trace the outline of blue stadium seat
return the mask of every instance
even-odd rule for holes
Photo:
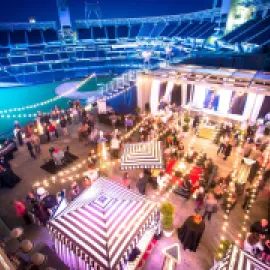
[[[79,58],[83,58],[83,52],[81,49],[80,51],[76,51],[76,57]]]
[[[36,68],[35,67],[37,66],[33,65],[25,65],[24,68],[25,73],[35,73],[36,72]]]
[[[50,70],[50,68],[48,64],[38,64],[37,67],[37,69],[39,72],[48,71]]]
[[[128,25],[120,25],[116,28],[117,30],[117,34],[118,38],[128,38],[129,34],[129,29]]]
[[[139,24],[133,24],[135,25],[131,25],[130,33],[129,38],[133,38],[132,39],[137,37],[138,34],[141,27],[141,25]]]
[[[262,44],[266,41],[270,39],[270,14],[269,16],[261,20],[255,27],[249,28],[245,35],[243,36],[241,37],[243,38],[238,37],[234,39],[234,42],[238,42],[243,41],[256,44]]]
[[[170,22],[168,23],[167,23],[166,27],[165,27],[160,35],[160,36],[165,37],[170,37],[170,35],[173,31],[174,33],[174,31],[178,25],[178,23],[176,22]]]
[[[98,58],[99,57],[101,57],[102,58],[106,56],[105,51],[104,50],[101,50],[97,51]]]
[[[30,63],[43,62],[43,57],[40,55],[29,55],[28,58],[28,62]]]
[[[62,70],[63,68],[61,63],[52,63],[51,66],[52,64],[52,69],[55,70]]]
[[[61,52],[60,55],[60,59],[68,59],[68,54],[65,52]]]
[[[176,32],[176,36],[183,38],[185,38],[187,33],[192,29],[193,29],[193,22],[189,22],[191,23],[187,23],[184,28],[183,26],[180,31],[177,33]]]
[[[113,25],[109,26],[106,26],[106,28],[108,39],[112,39],[112,40],[116,38],[115,34],[116,32],[116,27]]]
[[[150,34],[151,37],[159,37],[161,33],[164,29],[166,27],[166,23],[164,22],[158,22],[154,27],[151,33]]]
[[[242,34],[253,25],[255,25],[259,23],[260,19],[252,19],[243,24],[232,31],[230,32],[221,39],[228,42],[232,39]]]
[[[7,31],[0,31],[0,46],[8,46],[9,44],[9,32]]]
[[[47,42],[57,42],[58,40],[58,35],[56,30],[54,29],[47,29],[43,31],[44,41]]]
[[[10,57],[10,60],[11,64],[18,64],[27,63],[27,58],[25,57]]]
[[[191,31],[188,33],[188,37],[191,37],[196,38],[208,29],[211,24],[211,22],[204,21],[200,23],[199,23],[196,28]]]
[[[179,23],[177,27],[169,34],[169,37],[174,37],[179,35],[180,32],[181,34],[181,31],[185,30],[188,26],[189,28],[189,22],[181,22],[183,23]]]
[[[102,25],[101,27],[97,26],[97,28],[95,25],[93,28],[92,26],[93,39],[106,39],[106,36],[105,29]]]
[[[59,55],[54,53],[46,53],[48,54],[44,54],[45,58],[45,60],[49,60],[47,61],[54,60],[59,60]]]
[[[41,32],[41,30],[33,30],[31,31],[27,31],[28,42],[31,44],[39,44],[43,43]]]
[[[209,37],[214,34],[216,25],[215,23],[209,23],[207,26],[207,28],[199,34],[198,33],[198,38],[205,39]]]
[[[8,58],[4,57],[2,58],[0,58],[0,65],[6,66],[10,65],[10,62]]]
[[[77,29],[78,37],[79,40],[87,39],[91,39],[92,38],[91,33],[91,28],[86,28],[88,29]]]
[[[154,27],[154,24],[152,23],[143,23],[141,27],[137,36],[138,37],[149,37]]]
[[[185,37],[184,38],[192,36],[193,32],[195,32],[201,25],[199,21],[193,21],[191,25],[187,30],[182,33],[181,32],[181,37]]]
[[[97,57],[97,53],[98,52],[94,51],[86,50],[88,51],[84,51],[84,58],[90,58]]]
[[[27,43],[26,38],[26,32],[23,30],[15,30],[10,32],[10,44],[12,45],[19,44],[23,44]]]

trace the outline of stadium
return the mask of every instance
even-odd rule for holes
[[[57,0],[54,7],[58,17],[53,21],[41,21],[31,16],[27,22],[0,22],[0,263],[1,269],[70,269],[74,270],[111,269],[180,269],[187,270],[200,269],[269,269],[270,261],[269,209],[270,135],[270,0],[214,0],[208,9],[198,10],[196,0],[175,4],[176,15],[122,16],[114,18],[103,18],[101,4],[97,2],[76,3],[84,10],[85,16],[76,18],[68,0]],[[194,12],[180,13],[185,6],[194,4]]]

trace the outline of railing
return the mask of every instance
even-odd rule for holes
[[[166,22],[170,22],[177,21],[175,22],[184,21],[196,20],[207,19],[211,19],[214,17],[220,17],[220,8],[214,8],[216,9],[211,9],[195,12],[177,15],[171,15],[155,17],[132,18],[121,18],[123,19],[117,18],[110,19],[96,20],[77,20],[76,23],[76,28],[87,28],[92,26],[115,25],[123,25],[140,24],[148,22],[156,23],[162,21]]]
[[[54,28],[52,29],[57,29],[57,26],[55,21],[46,21],[48,22],[43,22],[29,23],[25,22],[11,23],[1,23],[0,26],[0,30],[24,30],[41,29],[45,30],[47,29]]]

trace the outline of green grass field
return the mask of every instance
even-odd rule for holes
[[[52,98],[56,96],[55,92],[55,88],[65,82],[52,82],[54,83],[40,84],[28,86],[14,87],[4,88],[0,88],[0,111],[7,109],[12,108],[17,108],[41,102]],[[21,112],[22,114],[35,113],[39,110],[43,112],[49,112],[56,104],[62,108],[68,107],[68,99],[62,97],[61,99],[43,106],[33,109],[31,109]],[[0,134],[13,129],[14,121],[18,120],[22,126],[33,119],[30,118],[22,118],[18,119],[10,118],[8,119],[4,118],[0,118]],[[106,76],[104,77],[98,77],[97,79],[93,78],[80,88],[79,91],[93,91],[97,90],[98,86],[97,84],[105,84],[110,81],[113,77]]]

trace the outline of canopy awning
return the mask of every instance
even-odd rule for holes
[[[136,143],[130,144],[125,144],[124,146],[124,150],[121,159],[121,165],[120,163],[121,170],[125,170],[145,168],[163,168],[163,160],[161,146],[161,142],[159,141],[151,141],[149,142]]]
[[[246,252],[237,246],[236,245],[232,245],[229,249],[224,259],[217,264],[213,267],[212,266],[211,270],[228,270],[232,269],[251,270],[269,270],[270,268],[252,255]]]
[[[157,204],[147,199],[143,196],[112,181],[104,178],[99,178],[92,186],[87,189],[62,212],[49,222],[48,226],[54,238],[62,242],[75,254],[88,264],[101,269],[121,269],[120,265],[126,260],[128,255],[142,235],[145,230],[149,229],[152,225],[157,216]]]

